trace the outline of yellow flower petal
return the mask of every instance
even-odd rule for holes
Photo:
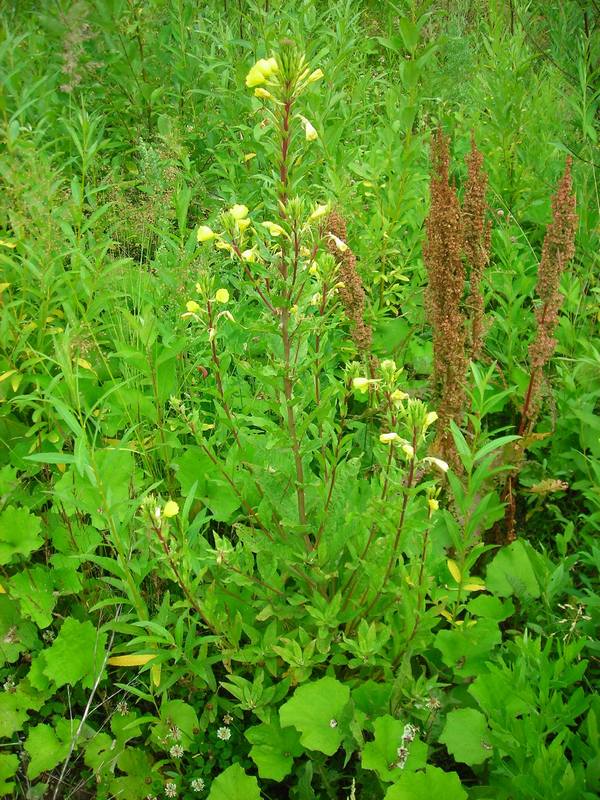
[[[393,442],[399,438],[397,432],[386,432],[388,433],[383,433],[379,436],[379,440],[381,443],[388,444]]]
[[[310,121],[301,115],[300,118],[305,130],[305,137],[307,141],[313,141],[318,139],[318,134],[316,130]]]
[[[228,290],[225,288],[221,288],[216,291],[215,298],[217,302],[225,304],[229,302],[230,296]]]
[[[308,83],[311,83],[321,79],[324,75],[322,69],[318,68],[311,73],[308,78]]]
[[[271,236],[275,237],[279,236],[285,232],[281,225],[270,221],[266,221],[262,223],[268,231]]]
[[[165,505],[163,511],[163,516],[169,518],[175,517],[179,512],[179,507],[177,503],[173,500],[169,500]]]
[[[325,215],[329,212],[329,206],[325,204],[326,205],[318,205],[315,209],[311,214],[309,218],[309,222],[315,221]]]
[[[195,301],[191,300],[186,303],[186,307],[187,311],[191,314],[197,313],[200,309],[200,305]]]
[[[208,241],[212,239],[216,238],[217,234],[214,233],[210,227],[203,225],[198,228],[197,235],[197,241],[201,243]]]
[[[245,205],[240,204],[236,204],[228,211],[236,220],[240,220],[244,219],[248,216],[249,210]]]

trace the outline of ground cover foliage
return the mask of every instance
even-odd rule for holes
[[[596,696],[600,487],[600,376],[597,147],[599,9],[597,3],[479,0],[457,2],[104,0],[6,1],[0,12],[0,176],[0,796],[30,798],[268,798],[369,800],[595,798],[600,788],[599,704]]]

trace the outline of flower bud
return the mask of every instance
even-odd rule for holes
[[[211,240],[217,237],[217,234],[213,232],[211,228],[205,225],[203,225],[198,228],[197,235],[197,241],[201,243]]]

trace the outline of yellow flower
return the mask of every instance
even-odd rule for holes
[[[398,389],[396,389],[390,396],[392,401],[395,405],[399,405],[400,403],[408,398],[408,394]]]
[[[314,82],[321,79],[324,75],[323,71],[319,68],[315,70],[309,75],[307,82],[310,83]]]
[[[243,218],[245,219],[240,219],[236,220],[236,224],[241,233],[242,232],[248,228],[251,223],[250,219],[248,218]]]
[[[412,445],[406,442],[401,445],[401,448],[408,458],[410,459],[414,458],[415,453]]]
[[[429,511],[430,515],[439,509],[439,503],[437,499],[433,498],[429,498],[428,501]]]
[[[203,225],[198,228],[197,235],[197,241],[202,243],[210,240],[216,238],[217,234],[213,232],[211,228],[205,225]]]
[[[257,87],[254,91],[254,95],[258,98],[267,100],[268,99],[272,99],[273,95],[267,90],[261,87]]]
[[[380,364],[380,366],[382,370],[386,370],[395,371],[396,369],[396,364],[394,360],[390,359],[384,359]]]
[[[256,250],[255,247],[244,250],[242,253],[242,260],[252,263],[256,262],[257,258],[256,257]]]
[[[215,245],[217,249],[221,249],[225,250],[231,254],[233,254],[234,250],[231,244],[228,243],[223,240],[219,240]]]
[[[444,473],[448,471],[449,467],[448,463],[439,458],[433,457],[424,457],[423,461],[434,465]]]
[[[280,236],[281,234],[285,233],[284,229],[278,224],[270,221],[266,221],[262,223],[264,227],[268,230],[269,234],[274,237]]]
[[[244,205],[240,204],[236,204],[228,211],[237,221],[245,219],[248,215],[248,208]]]
[[[277,63],[275,58],[268,59],[260,59],[249,71],[246,77],[246,86],[250,88],[257,86],[266,82],[268,78],[278,70]]]
[[[432,411],[433,412],[428,412],[425,418],[425,422],[424,425],[425,429],[426,429],[438,419],[438,416],[436,412]]]
[[[329,212],[329,205],[318,205],[315,209],[311,214],[309,218],[309,222],[315,221],[325,215]]]
[[[186,307],[187,311],[191,314],[197,313],[200,309],[200,305],[195,301],[191,300],[186,303]]]
[[[379,382],[377,379],[368,379],[364,377],[357,377],[353,379],[352,384],[353,388],[363,394],[367,392],[370,384],[375,384]]]
[[[348,250],[348,245],[341,239],[332,233],[329,233],[329,238],[332,240],[336,247],[340,252],[344,252]]]
[[[386,433],[382,433],[379,437],[379,441],[384,444],[389,444],[395,441],[399,438],[397,432],[388,432]]]
[[[313,141],[318,139],[318,134],[316,130],[310,121],[301,115],[300,118],[305,130],[305,137],[307,141]]]
[[[225,304],[228,303],[230,298],[228,290],[225,288],[221,288],[216,291],[215,298],[217,302]]]
[[[177,503],[173,500],[169,500],[165,505],[163,511],[163,516],[169,518],[175,517],[179,512],[179,507]]]

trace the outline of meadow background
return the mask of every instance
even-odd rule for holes
[[[446,800],[592,800],[600,789],[598,662],[600,479],[600,286],[598,278],[598,100],[600,6],[594,0],[312,1],[191,0],[4,0],[0,16],[0,796],[23,798],[143,798],[420,800],[442,794]],[[461,250],[447,275],[448,209],[468,196],[467,159],[473,139],[483,161],[489,253],[482,280],[482,346],[468,350],[474,334]],[[544,369],[531,366],[540,331],[540,261],[555,194],[569,160],[576,200],[574,256],[553,261],[562,306],[547,340]],[[452,311],[465,349],[452,392],[435,351],[440,343],[430,286],[438,285],[437,309]],[[451,177],[435,215],[431,188],[440,154],[431,145],[440,129],[448,141]],[[280,75],[297,77],[288,142]],[[250,72],[257,60],[278,58],[273,76]],[[437,230],[439,260],[426,256]],[[457,286],[454,306],[443,287]]]

